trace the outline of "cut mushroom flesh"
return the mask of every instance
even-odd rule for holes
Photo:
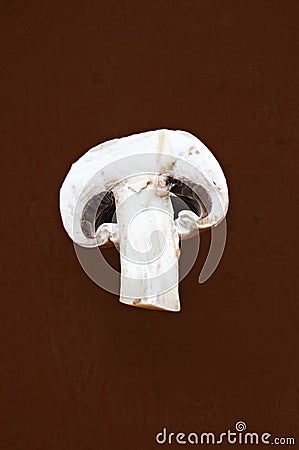
[[[64,227],[74,242],[85,247],[105,246],[117,244],[120,252],[121,268],[121,283],[120,302],[142,308],[180,311],[178,287],[178,261],[180,253],[179,240],[187,238],[200,230],[214,227],[222,221],[226,214],[228,206],[228,192],[225,177],[219,164],[213,155],[201,141],[189,133],[183,131],[165,130],[156,130],[106,142],[90,150],[74,164],[65,179],[60,192],[60,209]]]

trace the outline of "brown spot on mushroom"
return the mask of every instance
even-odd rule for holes
[[[196,149],[195,146],[191,146],[188,151],[188,155],[190,156],[194,153],[193,152],[197,154],[199,154],[199,150]]]
[[[191,156],[193,152],[194,148],[194,146],[191,146],[188,151],[188,155]]]
[[[162,197],[168,195],[170,188],[167,184],[168,177],[163,174],[160,174],[157,179],[156,182],[155,188],[156,190],[156,194]]]
[[[135,305],[135,306],[141,309],[152,310],[161,311],[161,310],[165,311],[165,308],[155,305],[146,303],[142,304],[139,303]],[[134,303],[133,304],[134,306]]]
[[[135,299],[133,302],[133,305],[137,305],[141,302],[141,298],[137,298],[139,299]]]

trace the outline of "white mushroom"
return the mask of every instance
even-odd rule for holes
[[[120,302],[144,308],[179,311],[178,277],[179,239],[188,238],[200,230],[216,226],[222,221],[226,214],[228,206],[228,191],[225,177],[219,164],[213,155],[199,139],[187,132],[162,129],[138,134],[108,141],[93,148],[83,155],[71,168],[64,181],[60,191],[60,209],[64,227],[73,241],[83,247],[92,247],[107,245],[111,242],[119,246],[121,265],[121,283]]]

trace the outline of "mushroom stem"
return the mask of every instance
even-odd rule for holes
[[[178,288],[178,282],[179,235],[174,224],[174,215],[168,187],[166,185],[166,179],[162,176],[141,174],[134,176],[121,182],[113,188],[115,199],[119,238],[119,244],[121,268],[121,279],[120,302],[130,305],[150,309],[159,309],[173,311],[180,311]]]

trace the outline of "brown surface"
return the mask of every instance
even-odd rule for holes
[[[155,435],[164,426],[173,431],[223,431],[233,429],[236,420],[244,420],[251,431],[268,431],[275,436],[299,436],[298,397],[298,312],[295,263],[298,220],[294,207],[297,195],[296,151],[298,147],[298,39],[299,5],[297,1],[243,1],[197,0],[98,1],[74,2],[17,0],[1,3],[1,182],[2,252],[3,256],[1,310],[1,392],[0,447],[4,450],[94,450],[98,449],[143,450],[156,448]],[[231,198],[228,220],[228,242],[220,267],[206,284],[199,286],[196,281],[205,256],[200,256],[192,272],[181,284],[183,311],[179,314],[151,312],[119,305],[116,297],[103,291],[89,280],[79,265],[71,242],[62,228],[58,208],[58,190],[70,164],[91,146],[110,138],[162,127],[185,129],[200,137],[216,154],[228,178]]]

